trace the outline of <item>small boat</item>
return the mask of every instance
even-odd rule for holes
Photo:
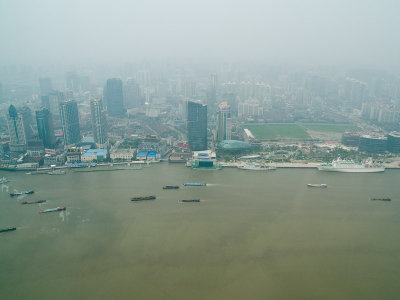
[[[23,195],[23,193],[21,192],[14,192],[10,193],[10,195],[11,197]]]
[[[21,202],[22,205],[31,204],[44,203],[47,201],[45,200],[39,200],[35,201],[29,201],[31,202],[27,201]]]
[[[327,188],[327,184],[307,184],[308,187],[316,187],[323,188]]]
[[[60,207],[49,209],[44,210],[40,210],[39,213],[46,213],[58,211],[62,211],[66,210],[66,207],[64,206],[60,206]]]
[[[9,182],[9,180],[7,178],[3,177],[1,178],[0,179],[0,184],[3,184]]]
[[[137,201],[148,200],[152,200],[156,199],[156,196],[152,196],[154,195],[150,196],[141,196],[133,197],[132,196],[131,201]]]
[[[185,200],[180,200],[180,202],[200,202],[200,199],[183,199]]]
[[[162,187],[164,188],[162,189],[179,189],[179,186],[175,185],[167,185]]]
[[[190,182],[186,183],[183,183],[184,186],[206,186],[206,183],[198,182]]]
[[[392,200],[389,198],[372,198],[369,200],[376,201],[387,201],[388,202]]]
[[[23,193],[27,194],[33,194],[34,192],[34,190],[30,189],[32,190],[28,190]]]
[[[5,232],[11,231],[15,231],[16,229],[16,227],[8,227],[0,229],[0,233]]]

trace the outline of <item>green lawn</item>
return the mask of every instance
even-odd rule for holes
[[[356,130],[358,128],[354,126],[349,124],[344,125],[332,124],[304,124],[303,126],[307,129],[312,131],[327,132],[339,133],[343,133],[346,131],[352,130]]]
[[[246,125],[243,127],[249,129],[252,133],[257,139],[266,140],[270,139],[289,138],[306,139],[310,137],[306,130],[300,126],[295,124],[264,124],[260,125]]]

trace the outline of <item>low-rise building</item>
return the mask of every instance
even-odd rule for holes
[[[84,162],[91,162],[95,161],[97,162],[106,160],[108,151],[105,149],[90,149],[81,155],[81,161]]]
[[[116,159],[123,160],[132,160],[136,151],[133,149],[120,149],[118,150],[117,150],[110,152],[110,158],[113,160],[118,160]]]
[[[72,147],[67,149],[66,158],[66,162],[69,164],[80,163],[81,161],[81,149],[77,147]]]
[[[387,138],[381,136],[377,137],[368,135],[364,135],[360,137],[359,147],[359,151],[361,152],[374,153],[382,154],[383,152],[384,154],[387,149]]]

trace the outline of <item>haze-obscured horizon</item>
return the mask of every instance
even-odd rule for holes
[[[400,5],[397,1],[313,1],[309,0],[301,1],[290,0],[284,1],[167,1],[58,1],[42,0],[34,1],[18,0],[0,2],[0,34],[1,38],[0,65],[11,64],[29,64],[120,63],[145,60],[182,62],[187,61],[228,61],[257,62],[269,64],[332,65],[343,67],[358,67],[388,69],[400,68],[400,39],[397,31],[400,26],[400,20],[397,15]]]

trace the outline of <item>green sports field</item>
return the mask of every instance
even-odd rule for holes
[[[305,127],[308,130],[320,132],[345,133],[343,132],[347,131],[356,130],[357,128],[356,126],[349,124],[342,125],[340,124],[305,124],[301,126]]]
[[[292,139],[308,139],[318,137],[319,139],[321,135],[329,136],[341,134],[347,131],[355,130],[358,128],[356,126],[349,124],[248,124],[243,127],[249,129],[256,138],[262,140]],[[312,134],[313,136],[309,135]]]
[[[283,139],[288,138],[303,139],[307,139],[311,137],[304,128],[296,124],[260,124],[256,125],[250,124],[252,125],[246,125],[243,127],[249,129],[254,136],[258,139],[263,140]]]

